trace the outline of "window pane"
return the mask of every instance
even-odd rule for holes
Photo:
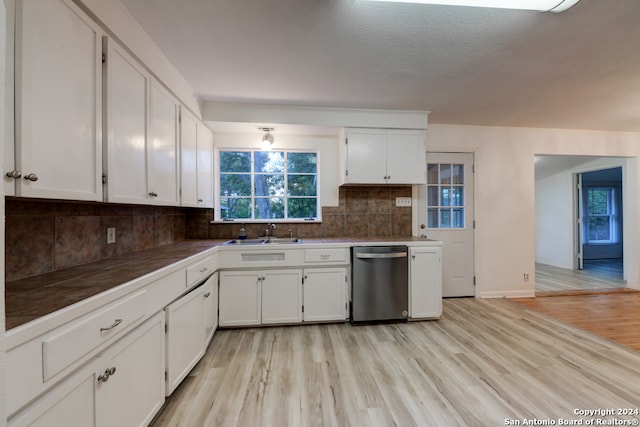
[[[251,174],[220,174],[220,190],[221,196],[251,196]]]
[[[453,171],[452,172],[452,183],[455,184],[464,184],[464,165],[460,164],[456,164],[452,165],[452,167]]]
[[[441,164],[440,167],[440,184],[451,184],[451,165],[447,164]]]
[[[288,218],[311,218],[316,217],[317,207],[317,198],[293,198],[288,200]]]
[[[439,228],[438,221],[438,214],[439,210],[437,209],[428,209],[428,227],[431,228]]]
[[[427,169],[427,180],[428,184],[438,184],[439,180],[438,164],[428,164]]]
[[[449,188],[441,188],[441,193],[440,191],[441,197],[441,206],[451,206],[451,189]]]
[[[438,195],[439,187],[437,186],[429,186],[428,189],[428,196],[427,202],[428,206],[432,207],[439,206],[438,199]]]
[[[289,153],[287,157],[287,171],[293,173],[316,173],[317,169],[317,157],[316,153]]]
[[[599,217],[590,217],[589,220],[588,229],[589,241],[607,241],[611,240],[610,218],[607,216],[601,216]]]
[[[294,175],[290,174],[288,177],[288,196],[316,196],[316,175]],[[315,213],[313,216],[315,217]]]
[[[452,228],[464,228],[464,209],[453,209],[453,213]]]
[[[454,206],[464,206],[464,199],[463,194],[464,188],[462,187],[453,187],[451,190],[451,205]]]
[[[251,152],[242,152],[220,151],[220,172],[251,172]]]
[[[251,218],[251,198],[239,198],[221,197],[220,203],[221,217],[230,219],[233,218]]]
[[[284,152],[268,151],[255,151],[254,154],[254,172],[257,173],[262,172],[275,173],[279,172],[284,174]]]
[[[282,197],[284,194],[284,175],[255,174],[254,178],[255,194],[257,196],[277,196]]]
[[[448,209],[442,209],[440,212],[440,217],[441,221],[440,224],[441,228],[450,228],[451,226],[451,211]]]
[[[283,199],[279,198],[256,198],[256,202],[254,213],[256,219],[280,219],[284,218],[284,203]]]
[[[607,215],[609,212],[609,189],[597,188],[589,188],[588,209],[589,215]]]

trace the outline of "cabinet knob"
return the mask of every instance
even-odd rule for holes
[[[38,181],[38,177],[36,174],[32,173],[29,174],[24,176],[24,179],[30,181],[34,182]]]
[[[8,178],[12,178],[17,179],[21,177],[21,172],[17,170],[12,170],[14,171],[7,172],[6,175]]]
[[[116,367],[110,367],[112,368],[107,368],[104,372],[104,373],[99,376],[98,376],[97,380],[104,383],[108,381],[109,377],[115,374],[116,370]]]
[[[204,298],[206,298],[210,297],[211,293],[209,292],[208,292],[204,294]]]
[[[148,193],[150,197],[156,197],[159,195],[155,192],[152,191]]]
[[[203,203],[203,199],[198,199],[197,202],[199,203]]]

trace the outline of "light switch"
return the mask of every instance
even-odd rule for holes
[[[110,227],[108,228],[107,229],[107,244],[112,244],[116,242],[116,228],[114,227]]]

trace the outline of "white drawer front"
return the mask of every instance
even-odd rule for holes
[[[190,266],[186,270],[186,286],[187,288],[201,281],[205,278],[213,273],[216,269],[214,257],[207,257],[207,258]]]
[[[305,262],[330,262],[335,263],[337,262],[344,263],[348,262],[348,250],[345,248],[336,248],[332,249],[305,249]]]
[[[121,300],[98,312],[88,314],[74,321],[67,327],[62,327],[60,332],[42,341],[43,363],[43,380],[46,381],[82,357],[101,344],[120,335],[134,323],[145,315],[145,290],[142,290]]]

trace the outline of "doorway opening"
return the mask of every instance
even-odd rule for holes
[[[536,156],[535,204],[536,208],[536,271],[535,292],[537,296],[561,293],[576,293],[613,291],[627,287],[624,271],[624,244],[623,205],[624,201],[623,170],[625,158],[604,158],[588,156]]]

